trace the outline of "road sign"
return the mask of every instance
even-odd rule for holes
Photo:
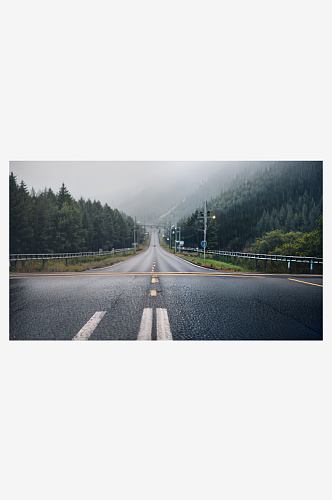
[[[207,241],[202,241],[201,244],[201,245],[204,249],[207,245]]]
[[[180,241],[180,246],[184,246],[184,241]]]

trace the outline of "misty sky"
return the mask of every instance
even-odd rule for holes
[[[29,191],[34,188],[37,193],[46,187],[57,193],[63,182],[76,201],[81,197],[85,199],[98,200],[103,204],[107,203],[111,208],[116,208],[124,201],[134,194],[148,187],[152,189],[160,183],[169,182],[179,179],[189,173],[201,174],[202,179],[211,174],[213,170],[220,168],[221,162],[197,162],[116,161],[10,161],[9,172],[13,171],[19,184],[23,179]]]

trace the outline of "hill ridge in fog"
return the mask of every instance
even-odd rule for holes
[[[196,165],[191,169],[187,167],[183,174],[176,179],[168,179],[139,191],[134,195],[118,204],[119,209],[143,222],[162,219],[163,222],[171,221],[176,222],[182,218],[190,216],[198,207],[202,206],[204,199],[208,201],[217,197],[224,191],[236,186],[239,178],[244,179],[250,178],[256,171],[266,166],[269,162],[247,162],[243,161],[221,162],[206,161]]]

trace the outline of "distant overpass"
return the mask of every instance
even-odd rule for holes
[[[160,221],[157,219],[158,220],[154,220],[146,222],[145,222],[145,227],[151,227],[160,228],[165,226],[165,223]],[[144,224],[140,224],[143,225],[144,225]]]

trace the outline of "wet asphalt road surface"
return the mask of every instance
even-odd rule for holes
[[[238,340],[322,340],[323,315],[322,310],[322,276],[263,275],[223,273],[201,268],[169,254],[159,246],[157,231],[153,231],[148,251],[124,262],[107,268],[83,272],[15,277],[10,278],[10,340],[136,340]]]

